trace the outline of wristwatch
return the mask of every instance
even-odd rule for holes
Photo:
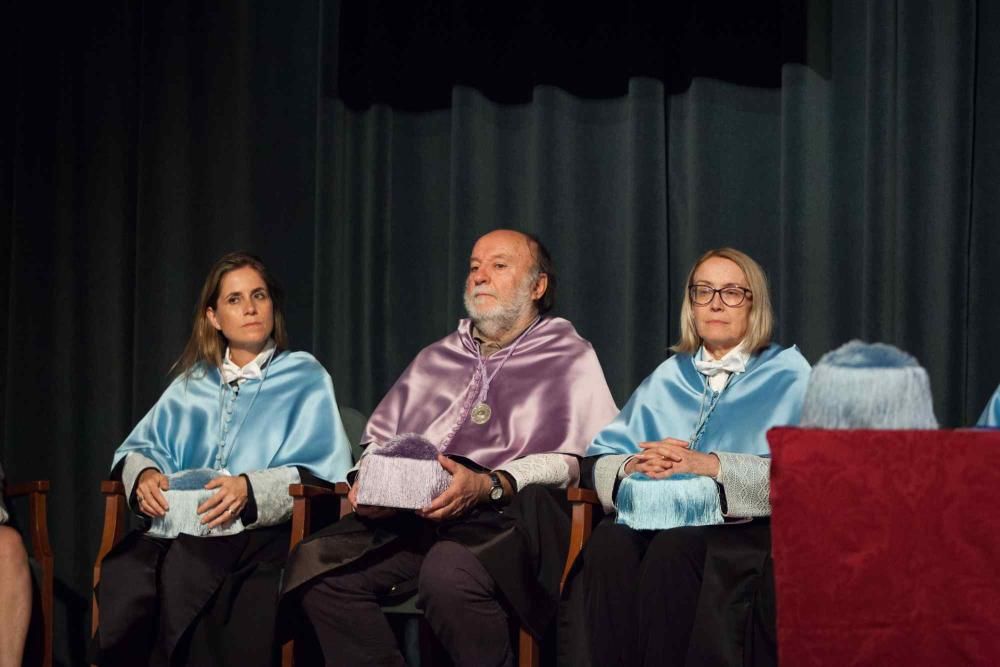
[[[491,482],[491,487],[489,493],[489,498],[492,504],[499,505],[503,499],[504,491],[499,474],[496,472],[490,472],[489,475]]]

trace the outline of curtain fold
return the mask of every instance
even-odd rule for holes
[[[889,3],[854,3],[832,6],[827,29],[829,52],[813,59],[823,66],[784,65],[781,88],[750,87],[715,79],[695,78],[683,93],[669,94],[661,80],[632,78],[627,95],[603,100],[579,98],[553,86],[536,86],[529,103],[499,104],[478,91],[456,86],[448,109],[406,113],[381,104],[359,111],[338,100],[330,103],[328,128],[349,147],[331,157],[330,221],[365,228],[358,206],[392,232],[393,242],[373,245],[379,258],[357,253],[360,246],[329,247],[353,267],[344,278],[376,268],[400,276],[384,281],[379,305],[350,311],[384,327],[360,344],[348,333],[316,342],[333,365],[354,364],[346,382],[355,382],[353,344],[364,346],[367,364],[385,364],[381,379],[365,377],[349,389],[365,405],[374,404],[412,355],[427,341],[445,333],[460,313],[461,271],[421,267],[425,255],[459,267],[477,235],[496,226],[512,226],[535,232],[548,242],[562,271],[559,308],[594,342],[619,402],[663,358],[678,329],[676,317],[689,264],[707,248],[734,244],[757,258],[770,273],[778,317],[778,341],[799,344],[810,359],[854,337],[891,342],[915,354],[928,369],[935,391],[937,416],[948,425],[970,424],[1000,375],[1000,368],[969,374],[969,346],[1000,325],[973,278],[995,270],[975,258],[996,233],[973,209],[975,120],[983,66],[993,48],[976,37],[984,28],[975,5],[963,4],[921,9]],[[440,313],[419,336],[391,322],[398,312]],[[392,144],[391,153],[373,153],[373,132]],[[425,287],[419,295],[400,296],[398,282]],[[997,171],[980,155],[982,178]],[[427,239],[446,240],[437,251],[424,248]],[[377,191],[372,179],[393,190],[389,197]]]

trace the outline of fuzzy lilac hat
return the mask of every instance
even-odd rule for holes
[[[358,487],[357,500],[358,504],[405,509],[418,509],[426,506],[449,486],[452,477],[437,460],[439,450],[422,436],[413,433],[400,435],[368,453],[361,459],[357,481]]]

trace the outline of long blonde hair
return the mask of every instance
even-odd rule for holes
[[[693,354],[701,347],[703,341],[697,332],[688,292],[695,273],[702,263],[713,257],[728,259],[738,265],[744,274],[751,292],[748,328],[743,340],[744,349],[753,354],[771,343],[774,318],[766,274],[760,265],[748,255],[738,250],[726,247],[707,251],[695,263],[689,272],[684,285],[684,293],[680,315],[681,327],[680,338],[670,349],[675,352]]]
[[[283,307],[284,297],[282,289],[259,258],[247,252],[237,251],[228,254],[217,260],[208,273],[195,308],[191,334],[182,353],[170,370],[170,374],[175,376],[190,375],[200,363],[210,367],[221,367],[227,342],[221,331],[216,330],[208,320],[207,311],[209,307],[216,309],[223,277],[230,271],[246,267],[252,268],[260,275],[268,290],[273,306],[274,327],[271,335],[276,345],[275,353],[288,348],[288,339]]]

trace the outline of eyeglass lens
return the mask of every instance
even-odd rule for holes
[[[703,285],[695,285],[690,287],[690,297],[693,302],[698,305],[708,305],[713,299],[717,292],[724,304],[732,307],[741,305],[746,297],[746,291],[741,288],[730,287],[718,289]]]

